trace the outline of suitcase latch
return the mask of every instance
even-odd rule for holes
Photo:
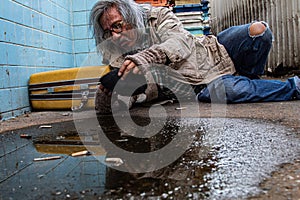
[[[75,112],[77,112],[83,109],[86,104],[87,104],[88,100],[89,90],[84,90],[83,92],[82,90],[81,96],[82,94],[80,105],[78,106],[72,106],[71,110]]]

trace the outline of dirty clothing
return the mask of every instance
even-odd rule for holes
[[[291,99],[295,96],[295,86],[289,81],[280,83],[273,81],[260,82],[252,79],[258,75],[262,74],[271,45],[273,39],[272,34],[267,24],[263,22],[267,28],[263,34],[255,37],[250,37],[248,31],[250,24],[230,28],[221,33],[216,37],[212,35],[197,37],[193,35],[184,29],[182,24],[172,11],[166,8],[152,7],[145,7],[146,17],[145,21],[147,29],[143,38],[140,46],[129,52],[120,52],[118,47],[102,44],[103,62],[113,67],[120,68],[125,59],[131,59],[143,73],[147,81],[146,97],[145,101],[151,101],[157,98],[164,93],[164,81],[168,83],[168,92],[182,88],[181,95],[200,93],[196,98],[200,101],[211,101],[211,92],[217,93],[219,91],[212,88],[218,88],[216,83],[222,83],[222,88],[226,89],[217,101],[234,103],[238,102],[273,101]],[[263,92],[264,95],[256,98],[248,98],[249,94],[256,97]],[[280,93],[285,93],[285,98],[276,98]],[[250,77],[238,76],[234,76],[236,70],[240,74]],[[162,73],[158,73],[158,68],[164,69]],[[281,89],[275,89],[280,85]],[[290,89],[292,92],[285,92]]]
[[[166,8],[149,6],[145,8],[147,19],[147,37],[150,47],[136,53],[127,55],[123,59],[121,56],[117,57],[116,54],[124,55],[122,52],[117,52],[118,48],[113,48],[114,51],[110,51],[112,48],[103,48],[103,60],[109,61],[109,64],[114,67],[120,67],[126,57],[136,63],[138,67],[144,74],[148,74],[152,67],[156,67],[158,65],[167,66],[167,76],[182,83],[197,85],[206,84],[219,77],[226,74],[231,74],[235,72],[234,65],[223,46],[219,44],[216,37],[211,35],[204,37],[196,37],[184,29],[182,24],[172,11]],[[156,93],[156,91],[149,91],[147,95],[153,96],[152,98],[148,98],[148,101],[158,97],[150,93]]]

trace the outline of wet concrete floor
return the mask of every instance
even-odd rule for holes
[[[252,119],[240,117],[236,118],[231,117],[231,113],[228,109],[222,114],[219,110],[212,118],[202,112],[200,119],[191,113],[182,115],[171,106],[172,117],[156,116],[156,121],[138,113],[144,109],[139,109],[133,118],[138,127],[125,127],[129,120],[122,115],[113,119],[111,116],[102,116],[95,118],[93,114],[81,118],[59,123],[55,123],[45,126],[37,125],[26,128],[5,132],[0,135],[0,199],[246,199],[265,192],[261,185],[263,181],[271,177],[283,164],[291,163],[299,159],[300,147],[298,123],[299,117],[292,114],[294,118],[293,122],[279,118],[280,122],[268,119]],[[88,151],[92,154],[74,157],[70,154],[84,150]],[[59,159],[43,161],[33,161],[37,158],[53,157],[59,155]],[[20,134],[28,134],[32,138],[22,138]],[[156,134],[149,133],[145,130],[153,130]],[[228,117],[222,117],[225,112]]]

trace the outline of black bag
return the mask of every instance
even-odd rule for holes
[[[138,95],[139,94],[144,93],[147,87],[147,85],[146,80],[144,76],[139,74],[133,74],[131,71],[124,80],[121,80],[121,76],[118,76],[118,73],[119,69],[115,69],[100,78],[100,83],[107,89],[111,91],[114,91],[121,95],[126,96]]]

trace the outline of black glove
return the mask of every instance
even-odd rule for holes
[[[118,74],[119,69],[115,69],[113,70],[102,77],[100,79],[100,83],[107,89],[111,91],[115,90],[118,94],[125,96],[128,96],[137,95],[145,92],[147,85],[145,77],[142,75],[137,74],[133,74],[132,72],[129,73],[125,79],[126,80],[120,80],[121,77]]]

